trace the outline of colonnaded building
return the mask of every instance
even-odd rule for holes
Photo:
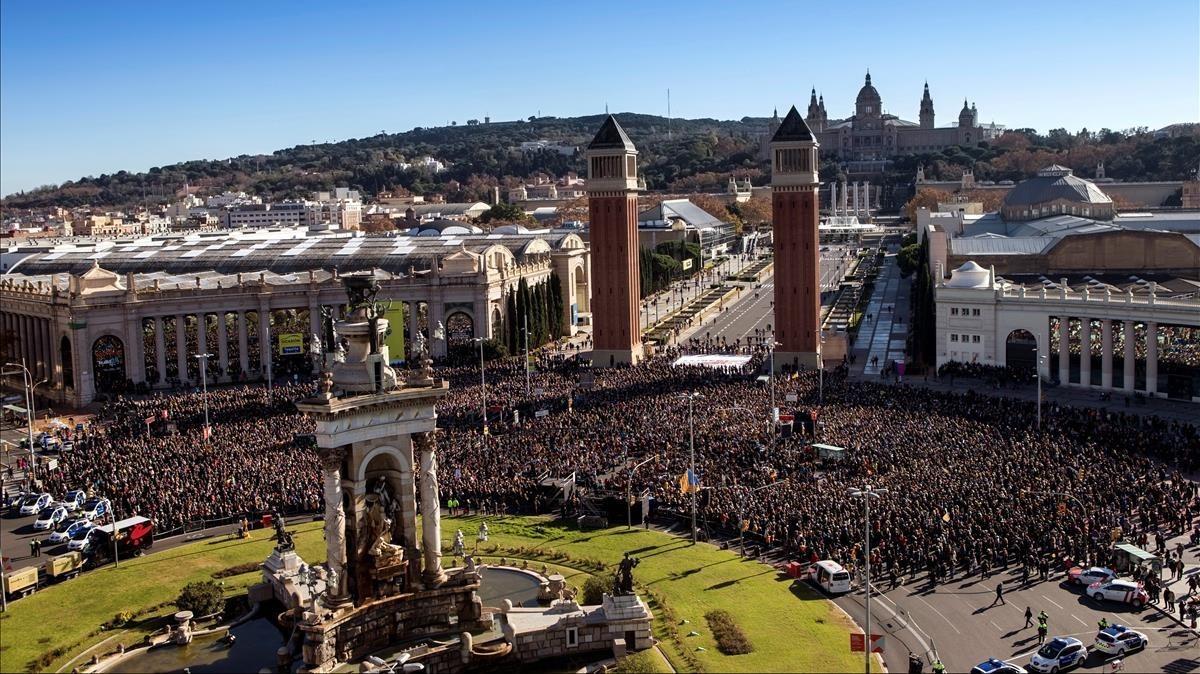
[[[0,257],[0,326],[5,360],[25,361],[39,386],[38,395],[79,407],[102,395],[134,388],[166,387],[175,382],[201,383],[198,354],[211,353],[206,377],[210,383],[284,375],[309,368],[322,332],[322,311],[339,318],[347,298],[338,273],[373,271],[380,283],[379,301],[388,303],[393,330],[388,339],[392,359],[402,358],[406,344],[419,332],[429,340],[435,358],[457,345],[503,335],[507,300],[523,281],[538,298],[558,290],[568,334],[590,318],[590,250],[581,238],[570,232],[530,233],[509,227],[487,233],[462,222],[434,221],[404,235],[375,236],[302,227],[241,230],[6,248]]]
[[[1045,380],[1065,385],[1200,402],[1200,211],[1116,212],[1110,199],[1090,181],[1074,176],[1070,169],[1056,165],[1017,185],[1006,196],[999,212],[974,215],[952,204],[940,212],[918,211],[918,237],[928,243],[928,260],[935,292],[938,366],[952,362],[1035,368]]]

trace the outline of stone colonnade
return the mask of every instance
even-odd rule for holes
[[[1136,342],[1135,321],[1123,320],[1122,325],[1123,356],[1122,361],[1122,390],[1129,393],[1139,390],[1153,396],[1158,392],[1158,322],[1144,322],[1146,351],[1145,366],[1145,385],[1143,389],[1135,389],[1136,381]],[[1092,319],[1068,316],[1058,316],[1058,378],[1060,383],[1070,385],[1071,345],[1070,327],[1072,319],[1080,321],[1080,333],[1079,386],[1092,387]],[[1100,325],[1101,361],[1101,389],[1113,389],[1114,336],[1112,319],[1097,319]]]

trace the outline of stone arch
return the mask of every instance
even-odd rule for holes
[[[590,294],[586,268],[582,261],[577,262],[572,265],[570,282],[574,299],[573,323],[577,323],[577,315],[580,313],[590,313]]]
[[[59,346],[60,354],[60,360],[62,368],[62,380],[64,389],[74,389],[74,375],[73,352],[69,337],[65,335],[61,337]]]
[[[93,382],[96,394],[120,392],[124,390],[127,378],[125,345],[119,337],[111,334],[105,334],[97,338],[93,343],[91,349]]]
[[[473,316],[465,310],[457,309],[447,315],[445,324],[447,344],[451,347],[469,342],[475,337],[475,321]]]
[[[1008,333],[1005,342],[1005,365],[1016,370],[1028,371],[1031,379],[1035,376],[1037,361],[1037,339],[1031,331],[1021,328],[1017,328]]]
[[[499,339],[504,333],[503,317],[499,307],[493,307],[492,310],[491,321],[492,333],[493,337]]]
[[[382,445],[373,448],[366,453],[356,467],[354,478],[357,483],[364,484],[367,480],[371,464],[381,457],[385,457],[394,461],[394,470],[412,473],[413,469],[411,455],[391,445]],[[384,461],[379,464],[388,463]]]

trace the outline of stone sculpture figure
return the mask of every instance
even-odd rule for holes
[[[639,559],[631,557],[627,551],[622,559],[619,563],[614,585],[614,595],[628,595],[634,593],[633,569],[640,563]]]
[[[370,502],[367,517],[367,525],[371,535],[367,538],[369,545],[366,552],[373,557],[377,567],[395,564],[403,560],[404,553],[403,547],[390,542],[392,521],[385,513],[378,497],[373,495],[369,498]]]
[[[486,522],[482,522],[480,526],[479,531],[477,535],[477,543],[483,542],[487,542],[489,539],[489,530]]]
[[[464,532],[459,528],[456,532],[452,550],[453,556],[463,556],[465,552]]]

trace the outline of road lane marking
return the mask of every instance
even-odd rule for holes
[[[1082,624],[1086,627],[1089,624],[1073,614],[1070,616]]]
[[[958,634],[962,634],[955,624],[951,621],[939,610],[923,598],[918,595],[917,598],[939,616]]]
[[[1041,596],[1047,601],[1053,605],[1061,610],[1065,608],[1059,604],[1051,599],[1047,596],[1043,594]]]
[[[1003,632],[1003,629],[993,621],[989,620],[988,622],[999,631]]]

